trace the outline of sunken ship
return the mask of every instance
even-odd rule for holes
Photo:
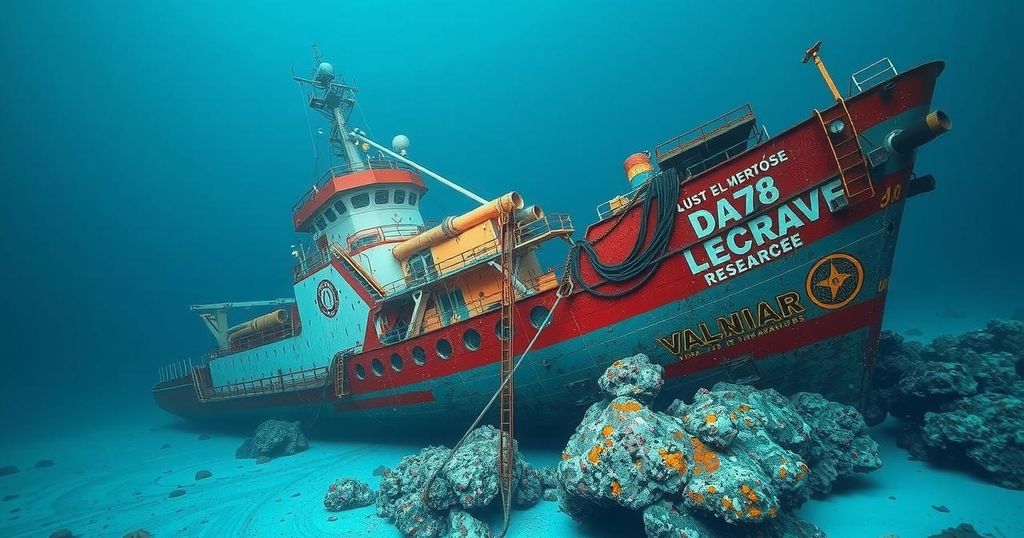
[[[943,62],[932,62],[899,73],[887,57],[854,74],[844,97],[821,61],[818,42],[802,59],[817,66],[833,98],[829,105],[772,137],[746,104],[626,160],[623,193],[597,207],[597,218],[578,238],[570,215],[546,212],[514,191],[487,201],[409,158],[409,140],[399,134],[388,148],[348,123],[357,91],[318,56],[311,76],[293,78],[308,90],[308,106],[329,123],[331,145],[344,164],[333,167],[293,206],[293,229],[309,236],[308,245],[294,249],[294,298],[192,305],[215,338],[216,347],[201,359],[187,359],[162,367],[151,393],[160,408],[195,421],[316,416],[350,425],[463,424],[500,396],[503,431],[510,428],[513,412],[539,424],[578,418],[599,395],[596,380],[616,359],[642,352],[665,367],[665,396],[686,395],[721,380],[775,388],[782,392],[811,391],[858,406],[870,385],[897,237],[907,199],[934,189],[934,177],[913,172],[917,149],[950,128],[949,116],[930,107]],[[431,226],[420,214],[428,190],[425,178],[454,189],[473,200],[473,209]],[[546,269],[539,254],[554,242],[569,250],[565,262]],[[258,308],[265,312],[242,323],[229,323],[229,314]]]

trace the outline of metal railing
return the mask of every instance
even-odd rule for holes
[[[275,375],[253,380],[243,381],[216,386],[201,385],[201,396],[203,400],[211,400],[233,398],[261,394],[287,392],[309,388],[323,386],[331,381],[330,366],[321,366],[295,372],[284,373],[280,372]]]
[[[888,56],[877,61],[851,75],[851,79],[848,91],[848,97],[853,95],[898,75],[898,73]],[[857,77],[866,74],[862,80]],[[852,90],[856,87],[856,92]],[[873,80],[873,83],[869,85]]]
[[[255,332],[249,335],[243,336],[229,341],[229,346],[225,349],[217,348],[207,354],[207,360],[211,360],[224,356],[248,350],[282,340],[294,336],[295,332],[291,320],[286,324],[269,329]]]
[[[186,358],[166,365],[159,368],[158,375],[160,383],[181,379],[189,376],[192,368],[192,362],[191,358]]]
[[[293,213],[314,197],[324,185],[334,178],[363,170],[362,168],[356,169],[348,164],[329,167],[325,172],[318,180],[293,206]],[[402,169],[411,170],[410,167],[400,162],[379,157],[373,157],[365,160],[366,169]]]
[[[752,108],[749,104],[744,104],[667,141],[655,147],[655,155],[658,161],[670,153],[678,153],[709,139],[739,123],[755,118]]]
[[[767,138],[767,130],[754,128],[747,138],[723,150],[687,166],[684,181],[686,181],[716,165],[726,161],[746,151],[750,148],[762,144]]]
[[[347,246],[350,252],[367,247],[375,243],[397,239],[413,237],[432,226],[427,224],[422,225],[404,224],[391,224],[362,230],[349,235],[346,241]]]

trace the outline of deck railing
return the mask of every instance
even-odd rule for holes
[[[719,133],[730,128],[739,123],[750,120],[755,118],[752,108],[748,103],[725,113],[663,143],[656,146],[655,152],[656,157],[659,162],[668,157],[683,151],[713,137]]]
[[[207,354],[207,360],[215,359],[227,355],[251,349],[282,340],[294,336],[295,332],[291,320],[286,324],[275,327],[271,329],[260,331],[244,336],[229,341],[229,346],[225,349],[217,348]]]
[[[885,57],[852,74],[847,95],[851,97],[867,88],[871,87],[898,75],[898,72],[888,57]],[[856,92],[853,91],[856,86]]]
[[[279,372],[278,374],[258,379],[237,382],[216,386],[200,386],[201,399],[205,401],[211,400],[235,398],[252,395],[295,391],[307,388],[321,387],[331,382],[330,366],[321,366],[294,372]]]
[[[355,172],[361,171],[363,169],[355,169],[351,165],[345,164],[328,168],[315,184],[292,206],[293,213],[297,211],[317,194],[317,192],[333,178],[346,175]],[[366,169],[412,169],[400,162],[373,156],[365,161]]]
[[[163,366],[158,369],[158,377],[160,383],[181,379],[189,376],[192,368],[192,358],[187,358]]]

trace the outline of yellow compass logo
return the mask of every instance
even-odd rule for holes
[[[808,296],[813,303],[823,308],[831,310],[842,308],[851,302],[858,294],[861,289],[864,277],[862,265],[856,258],[847,254],[837,253],[826,256],[815,263],[808,274],[806,282],[806,289]]]

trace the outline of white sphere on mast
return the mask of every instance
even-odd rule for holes
[[[321,62],[317,67],[313,77],[315,81],[321,84],[328,84],[334,80],[335,76],[335,71],[333,65],[328,62]]]
[[[405,156],[410,145],[410,141],[408,137],[404,135],[400,134],[393,138],[392,143],[392,147],[395,152],[403,156]]]

